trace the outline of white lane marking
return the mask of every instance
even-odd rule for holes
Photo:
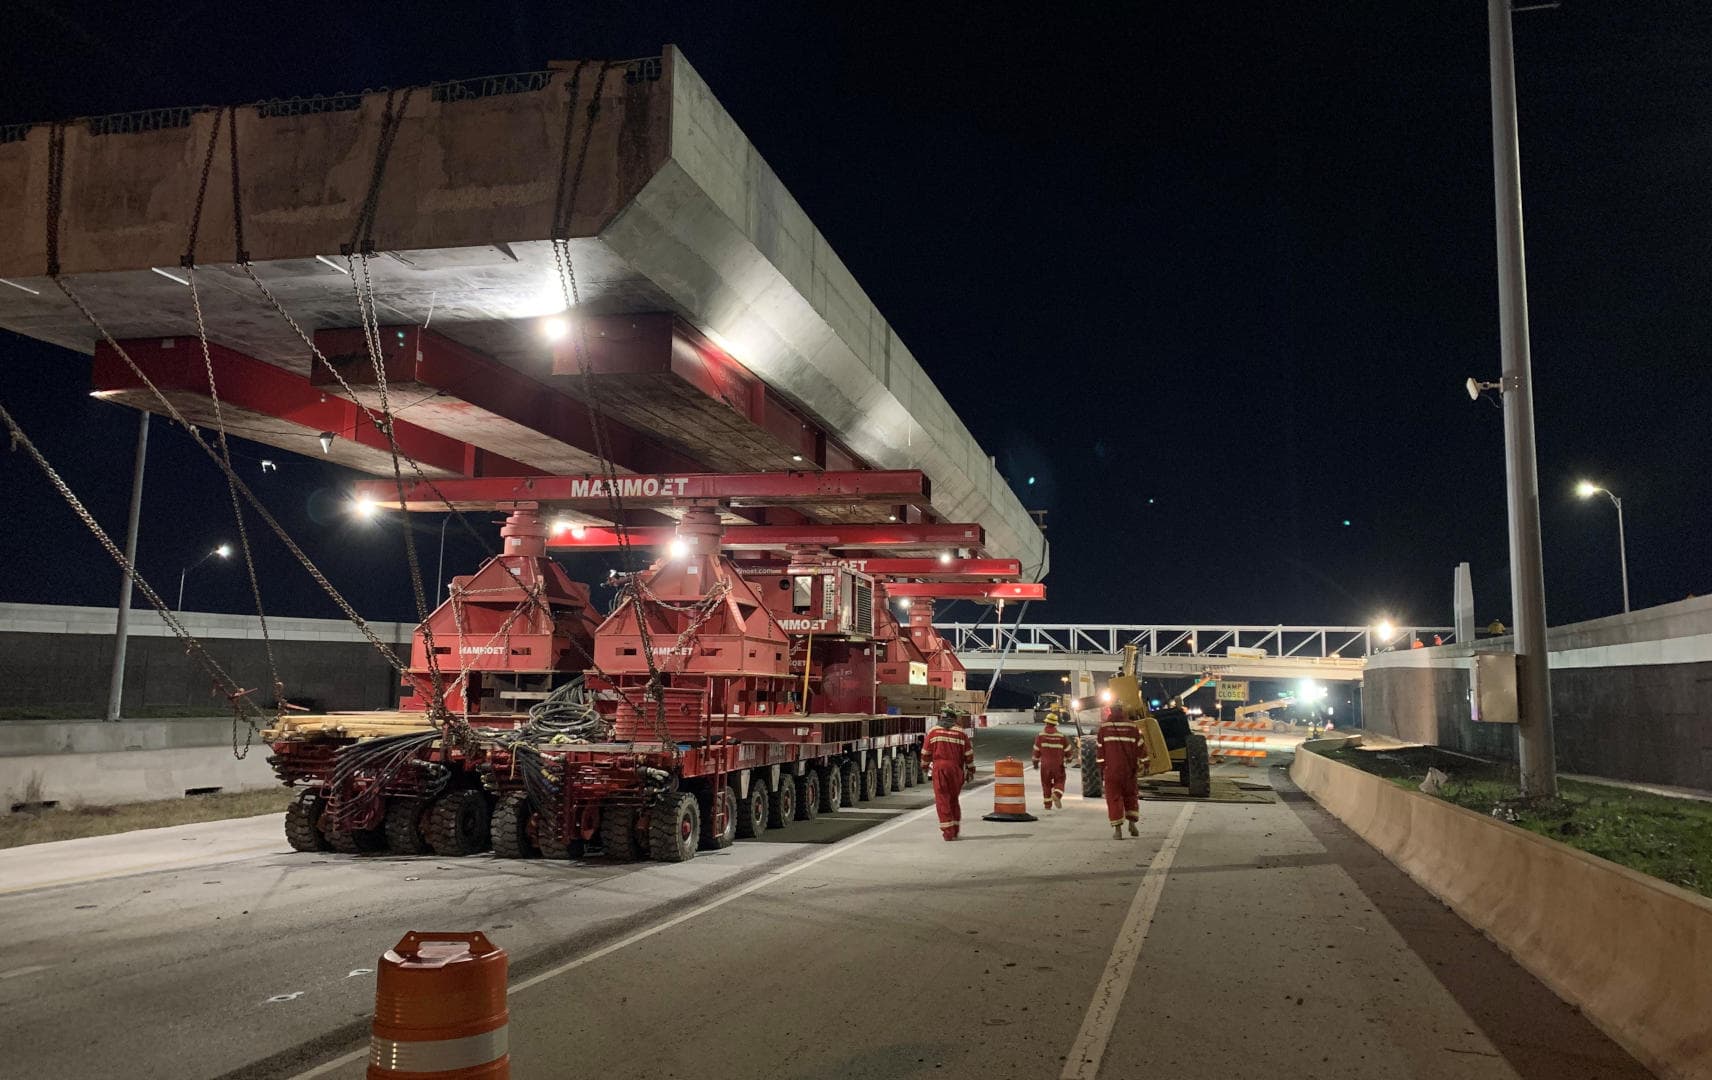
[[[1067,1057],[1061,1080],[1095,1080],[1138,957],[1156,912],[1165,881],[1188,824],[1194,804],[1187,802],[1169,830],[1161,847],[1149,865],[1119,933],[1080,1030]]]
[[[930,805],[840,842],[821,853],[794,863],[778,871],[690,910],[650,926],[619,940],[513,984],[508,989],[508,996],[533,987],[705,914],[826,860],[935,812],[935,807]],[[366,1059],[370,1049],[365,1046],[291,1077],[290,1080],[311,1080]]]
[[[14,969],[0,973],[0,981],[6,980],[47,970],[51,965],[32,965]]]

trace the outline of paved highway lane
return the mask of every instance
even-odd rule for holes
[[[359,1077],[375,955],[408,927],[482,928],[513,954],[513,1073],[521,1077],[1014,1077],[1242,1076],[1639,1077],[1647,1075],[1586,1023],[1353,836],[1291,790],[1271,805],[1144,803],[1141,839],[1112,841],[1101,803],[1072,795],[1061,815],[1043,814],[1033,773],[1027,777],[1036,823],[983,823],[990,787],[965,795],[966,840],[941,842],[922,787],[844,813],[819,836],[789,831],[681,865],[610,866],[270,854],[0,897],[0,918],[23,933],[0,954],[0,1012],[10,1030],[62,1030],[65,1015],[111,1016],[69,1045],[25,1044],[3,1075]],[[980,732],[982,757],[1025,752],[1031,729]]]

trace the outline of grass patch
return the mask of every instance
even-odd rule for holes
[[[1329,751],[1324,756],[1385,778],[1402,787],[1415,791],[1433,766],[1449,776],[1439,798],[1562,842],[1592,854],[1703,895],[1712,896],[1712,804],[1580,781],[1560,780],[1557,799],[1523,799],[1513,767],[1454,754],[1430,747],[1377,751],[1346,748]]]
[[[88,805],[67,809],[60,808],[14,812],[0,816],[0,849],[61,840],[112,834],[159,827],[283,812],[293,793],[290,789],[282,788],[206,795],[174,799],[101,806]]]

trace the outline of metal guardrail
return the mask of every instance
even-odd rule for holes
[[[1449,643],[1455,639],[1452,627],[1397,627],[1391,643],[1376,643],[1374,629],[1364,626],[1207,625],[1167,624],[1057,624],[935,623],[935,627],[957,653],[1002,652],[1118,655],[1126,645],[1136,644],[1143,655],[1226,659],[1245,650],[1264,651],[1266,656],[1280,658],[1355,659],[1392,648],[1409,648],[1413,641]]]
[[[453,103],[502,95],[535,92],[548,88],[558,71],[547,69],[428,83],[429,96],[434,102]],[[131,134],[189,126],[196,114],[221,110],[225,106],[189,105],[121,112],[67,120],[67,124],[81,124],[93,135]],[[268,99],[239,105],[243,108],[254,108],[262,118],[280,118],[359,109],[365,96],[386,91],[385,87],[355,92]],[[660,80],[663,72],[662,56],[653,56],[617,62],[624,70],[624,82],[629,85]],[[25,122],[0,126],[0,143],[20,141],[35,127],[45,122]]]

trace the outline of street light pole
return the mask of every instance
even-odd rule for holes
[[[228,544],[222,543],[194,563],[182,568],[178,591],[177,602],[174,611],[182,614],[185,583],[189,571],[198,567],[214,556],[225,558],[230,555],[230,548]]]
[[[1626,539],[1625,535],[1622,502],[1620,498],[1607,491],[1616,509],[1619,534],[1620,571],[1622,579],[1623,609],[1626,615],[1631,611],[1629,588],[1629,582],[1626,561]]]
[[[103,716],[106,721],[116,721],[120,719],[128,637],[128,623],[133,587],[133,576],[128,568],[122,571],[121,591],[116,616],[116,634],[107,705]],[[132,491],[128,511],[125,556],[128,567],[135,566],[148,438],[150,413],[141,411],[135,449]]]
[[[1518,750],[1522,794],[1532,797],[1552,797],[1557,791],[1551,693],[1549,678],[1532,388],[1510,0],[1488,0],[1491,104],[1496,219],[1509,538],[1517,672]]]
[[[450,513],[443,518],[439,541],[439,555],[436,576],[437,586],[436,605],[439,601],[440,595],[445,591],[446,583],[443,572],[446,528],[452,518]]]

